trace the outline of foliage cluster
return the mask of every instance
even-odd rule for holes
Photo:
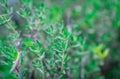
[[[120,75],[119,70],[120,70],[119,61],[119,54],[120,40],[119,32],[120,20],[120,9],[119,0],[61,0],[21,0],[14,3],[15,0],[1,0],[0,3],[0,79],[119,79]],[[11,5],[9,1],[13,1],[14,4]]]

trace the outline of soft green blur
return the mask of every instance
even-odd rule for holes
[[[120,50],[120,0],[0,0],[0,79],[120,79],[120,61],[119,59],[120,55],[119,48]],[[14,61],[17,57],[17,48],[15,45],[15,40],[20,40],[20,48],[21,56],[19,62],[17,66],[18,74],[16,71],[9,73]]]

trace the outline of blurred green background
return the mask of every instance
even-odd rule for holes
[[[120,0],[0,0],[0,79],[119,79],[120,77],[120,50],[119,52],[120,46]],[[17,72],[15,71],[8,73],[13,65],[13,60],[16,60],[17,56],[17,48],[15,45],[16,42],[14,40],[20,40],[20,47],[19,49],[21,53],[21,57],[17,66]]]

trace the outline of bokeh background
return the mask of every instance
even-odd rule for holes
[[[120,0],[0,0],[0,79],[119,79],[120,77],[120,19]],[[18,52],[21,52],[21,54],[17,65],[14,70],[10,73],[11,68],[14,66],[13,60],[14,62],[18,57]],[[19,46],[18,41],[20,44]]]

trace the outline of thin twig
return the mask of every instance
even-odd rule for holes
[[[21,55],[20,50],[20,43],[18,39],[16,39],[15,41],[16,51],[17,49],[17,54],[18,54],[16,59],[17,60],[13,61],[12,69],[11,67],[10,73],[14,71],[14,69],[15,71],[17,67],[20,59],[20,53]]]
[[[72,33],[72,29],[70,21],[70,13],[69,9],[66,9],[63,17],[65,27],[66,27],[69,33]]]
[[[80,76],[81,74],[81,79],[85,79],[84,70],[86,59],[84,56],[81,61],[81,72]]]
[[[16,70],[15,70],[17,74],[19,79],[22,79],[18,70],[17,68]]]

